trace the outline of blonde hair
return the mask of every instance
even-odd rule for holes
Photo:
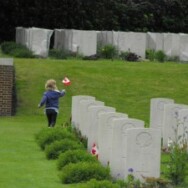
[[[48,90],[57,90],[56,81],[54,79],[51,79],[47,80],[47,81],[45,85],[45,89]]]

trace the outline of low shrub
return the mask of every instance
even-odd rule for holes
[[[71,163],[65,166],[62,170],[60,176],[61,180],[63,184],[77,183],[81,182],[85,182],[91,179],[102,180],[110,180],[110,172],[109,168],[105,167],[103,167],[100,163],[84,162],[80,162],[78,163],[74,163],[76,164]]]
[[[114,46],[109,44],[107,45],[106,45],[99,50],[99,54],[98,55],[103,58],[108,59],[115,59],[113,58],[118,57],[118,49]]]
[[[34,58],[34,56],[32,52],[25,46],[21,44],[18,44],[12,41],[8,41],[10,42],[5,42],[1,44],[1,49],[3,53],[16,57],[23,58]]]
[[[53,49],[49,50],[49,56],[50,58],[59,59],[67,59],[68,55],[68,54],[69,53],[64,50]]]
[[[25,47],[24,48],[16,49],[15,49],[9,54],[15,57],[22,58],[34,58],[34,56],[32,52]]]
[[[81,59],[85,60],[98,60],[99,58],[99,56],[95,54],[96,55],[85,56]]]
[[[96,163],[94,162],[98,162],[99,161],[95,158],[97,157],[92,156],[91,154],[84,150],[69,150],[71,151],[67,151],[61,154],[60,155],[58,159],[58,163],[57,163],[59,171],[61,169],[65,166],[70,163],[77,163],[82,161]]]
[[[155,52],[155,59],[160,62],[164,62],[166,57],[165,53],[161,50],[159,50]]]
[[[167,60],[167,57],[163,51],[161,50],[156,51],[151,49],[147,49],[146,52],[146,59],[149,59],[151,61],[156,61],[154,60],[161,62],[165,62],[163,61]]]
[[[15,49],[21,48],[21,45],[16,43],[12,41],[7,41],[9,42],[4,42],[1,44],[1,48],[2,52],[6,54],[10,54],[12,50],[13,51]]]
[[[76,137],[68,131],[67,130],[66,128],[61,128],[62,127],[58,128],[55,128],[51,129],[47,128],[43,129],[37,134],[36,135],[36,139],[38,144],[42,150],[44,150],[46,146],[52,143],[57,140],[61,140],[67,138],[71,139],[72,140],[76,140]]]
[[[112,182],[108,180],[102,180],[100,181],[95,179],[91,179],[91,180],[87,182],[85,186],[82,188],[124,188],[119,186],[121,185]]]
[[[141,57],[136,54],[132,52],[128,51],[126,52],[122,52],[120,53],[120,57],[122,60],[135,62],[139,60],[140,58]]]
[[[68,139],[67,137],[66,139],[60,140],[55,141],[49,145],[48,145],[45,147],[45,151],[47,159],[57,159],[61,153],[66,152],[64,151],[79,149],[84,149],[84,146],[80,143],[76,141]]]
[[[149,61],[154,61],[155,59],[155,51],[151,49],[147,49],[145,55],[146,55],[146,59],[151,60]]]

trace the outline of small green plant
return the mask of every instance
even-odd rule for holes
[[[89,153],[87,151],[83,150],[69,150],[71,151],[67,151],[61,154],[60,155],[58,159],[58,164],[57,162],[58,168],[59,170],[63,168],[65,166],[70,163],[77,163],[83,161],[87,162],[86,161],[94,163],[97,162],[98,164],[98,160]]]
[[[76,140],[76,137],[65,128],[59,127],[58,128],[48,129],[50,128],[45,128],[40,131],[40,132],[36,134],[36,138],[38,145],[42,148],[40,149],[44,150],[46,146],[54,142],[54,141],[61,140],[67,138],[71,139],[72,140]]]
[[[49,56],[50,58],[59,59],[67,59],[68,55],[68,51],[67,53],[66,51],[62,49],[63,50],[56,49],[52,49],[50,50],[49,51]]]
[[[166,175],[171,181],[174,185],[179,185],[185,182],[185,180],[187,173],[188,151],[187,153],[188,143],[188,131],[186,126],[184,126],[184,122],[180,122],[178,118],[178,116],[176,116],[177,120],[177,126],[175,127],[173,127],[175,135],[175,139],[173,140],[170,139],[168,150],[170,158],[168,163],[167,166],[168,171],[167,169]],[[182,126],[183,128],[183,132],[180,136],[179,132],[178,134],[179,126]]]
[[[146,59],[150,59],[148,60],[153,61],[155,60],[155,51],[152,49],[148,49],[147,48],[146,52],[145,56],[146,54]]]
[[[155,52],[155,59],[160,62],[164,62],[166,57],[165,53],[161,50],[159,50]]]
[[[10,55],[14,57],[27,58],[34,58],[34,56],[32,52],[25,46],[21,44],[18,44],[12,41],[8,42],[5,42],[1,44],[1,48],[3,53]]]
[[[99,54],[99,56],[103,57],[101,58],[110,59],[115,59],[113,58],[118,57],[118,49],[114,46],[109,44],[107,45],[106,45],[100,49]]]
[[[110,180],[110,172],[109,168],[105,167],[103,167],[100,163],[86,162],[80,162],[75,164],[71,163],[65,166],[62,170],[60,176],[62,183],[67,184],[74,183],[85,182],[91,179],[102,180]]]
[[[181,148],[177,143],[175,143],[171,146],[170,151],[170,159],[169,163],[167,167],[168,167],[167,177],[171,180],[174,185],[178,185],[184,182],[185,181],[186,173],[186,165],[188,161],[187,150],[187,145],[185,145]]]
[[[66,139],[60,140],[55,141],[49,145],[46,146],[45,151],[47,159],[57,159],[61,153],[66,152],[64,151],[79,149],[84,149],[84,146],[80,143],[76,141],[68,139],[67,137]]]
[[[92,180],[88,181],[84,188],[122,188],[124,187],[120,187],[119,184],[115,183],[111,182],[113,181],[105,180],[99,180],[101,181],[94,179],[90,179]]]
[[[147,49],[146,52],[146,59],[149,59],[151,61],[155,61],[164,62],[167,58],[167,57],[163,51],[161,50],[156,51],[151,49]]]
[[[133,188],[136,187],[136,188],[139,187],[137,188],[141,187],[141,182],[137,179],[134,177],[133,172],[134,171],[131,167],[130,169],[129,167],[128,172],[129,173],[125,181],[127,185],[127,187]]]

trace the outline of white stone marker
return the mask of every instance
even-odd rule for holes
[[[177,113],[179,113],[178,118],[178,128],[177,132],[178,138],[178,142],[180,145],[181,147],[183,143],[187,143],[188,145],[188,109],[182,109]]]
[[[151,49],[155,51],[162,50],[163,50],[163,44],[164,46],[163,41],[164,41],[163,39],[163,35],[164,34],[160,33],[147,32],[147,49]]]
[[[164,115],[163,138],[163,145],[164,147],[168,147],[168,141],[169,139],[173,141],[177,140],[176,139],[176,132],[178,124],[178,120],[179,110],[188,108],[188,105],[178,104],[168,104],[164,106]]]
[[[98,144],[99,154],[98,158],[101,163],[103,166],[107,166],[108,165],[110,160],[110,156],[112,145],[113,131],[112,124],[112,120],[115,118],[128,118],[128,115],[123,113],[111,112],[107,112],[105,113],[101,113],[99,116],[98,136]]]
[[[179,56],[180,42],[180,38],[179,34],[171,33],[163,33],[164,39],[164,46],[163,50],[166,55],[170,57],[177,56]]]
[[[129,51],[135,53],[143,58],[145,58],[146,44],[146,33],[136,32],[118,32],[118,40],[119,38],[118,45],[118,49],[121,51]]]
[[[119,179],[124,179],[126,175],[126,170],[125,165],[126,167],[127,150],[126,145],[127,147],[127,141],[129,144],[129,140],[127,140],[127,129],[134,128],[144,128],[144,121],[136,119],[129,118],[125,119],[117,119],[117,118],[112,120],[113,131],[112,144],[110,155],[110,163],[109,163],[111,171],[111,174],[114,178]]]
[[[89,115],[88,108],[92,106],[104,106],[104,102],[98,101],[86,100],[82,101],[84,100],[80,101],[80,127],[79,126],[82,135],[88,137],[89,127],[89,126],[91,122],[89,118]]]
[[[164,124],[163,126],[164,120],[163,122],[164,116],[164,105],[169,104],[173,104],[174,102],[174,100],[173,99],[163,98],[153,98],[152,100],[151,98],[150,105],[150,127],[153,128],[157,128],[161,130],[161,137],[163,134],[163,128]]]
[[[79,129],[80,108],[80,101],[90,100],[91,101],[95,101],[95,97],[89,96],[79,95],[77,96],[73,96],[72,99],[71,113],[72,117],[71,120],[72,126],[76,128],[77,129]]]
[[[53,30],[38,28],[32,27],[31,29],[30,27],[30,32],[28,33],[30,36],[26,38],[30,38],[32,41],[32,43],[31,44],[27,44],[29,45],[29,49],[36,55],[39,55],[41,57],[47,57],[48,55],[49,48],[50,44],[50,39],[53,33]]]
[[[181,61],[188,61],[188,34],[184,34],[183,33],[179,34],[180,36],[180,49],[179,47],[180,52],[179,56]]]
[[[126,141],[127,157],[126,161],[127,165],[125,167],[127,175],[129,171],[133,171],[132,174],[136,179],[141,179],[139,180],[144,181],[143,177],[152,177],[159,178],[160,176],[160,165],[161,147],[161,143],[160,130],[148,128],[137,128],[135,129],[127,129],[127,143]]]
[[[89,112],[89,116],[90,120],[91,123],[89,124],[88,141],[88,151],[91,151],[92,145],[95,143],[97,146],[98,148],[98,130],[99,120],[99,116],[101,113],[108,112],[115,112],[115,108],[104,106],[93,106],[88,108]]]

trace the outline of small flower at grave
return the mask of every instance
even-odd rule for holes
[[[133,173],[134,169],[133,171],[133,168],[129,168],[128,171],[129,173]]]
[[[173,143],[172,139],[169,137],[168,140],[168,147],[171,147]]]

